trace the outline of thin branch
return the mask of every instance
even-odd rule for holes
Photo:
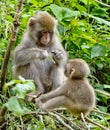
[[[74,121],[66,118],[66,117],[59,113],[55,111],[54,111],[56,114],[63,118],[65,119],[63,120],[65,120],[72,123],[72,124],[80,130],[84,130],[81,128],[73,122]],[[60,110],[61,110],[61,109],[60,108]]]
[[[38,115],[40,119],[41,122],[44,126],[43,130],[47,130],[45,128],[45,125],[43,121],[43,116],[42,115]]]
[[[96,89],[95,90],[95,91],[106,96],[110,97],[110,94],[106,92]]]
[[[58,115],[51,112],[48,113],[53,116],[60,122],[62,123],[60,124],[63,124],[66,128],[67,126],[68,130],[75,130],[72,128],[61,119],[59,115],[58,117]]]
[[[4,86],[6,74],[8,63],[10,56],[10,52],[13,44],[16,40],[16,36],[18,31],[18,28],[20,24],[19,19],[19,17],[21,10],[23,2],[23,0],[19,0],[19,1],[16,12],[14,17],[13,24],[12,33],[8,46],[8,48],[5,55],[4,60],[1,71],[1,80],[0,91],[2,91],[3,86]]]
[[[6,113],[7,109],[5,105],[3,105],[0,111],[0,117],[4,117],[5,113]]]
[[[96,2],[104,6],[109,7],[110,7],[110,5],[109,5],[97,0],[95,0]]]
[[[105,115],[105,116],[109,116],[110,118],[110,114],[108,113],[103,112],[98,110],[93,110],[91,111],[95,112]]]
[[[3,105],[0,111],[0,129],[2,130],[5,126],[6,125],[5,114],[7,111],[7,109],[5,105]]]
[[[84,124],[87,129],[87,130],[91,130],[90,129],[87,124],[84,117],[84,115],[81,111],[81,118],[84,123]]]
[[[103,129],[103,130],[107,130],[109,129],[93,121],[87,117],[85,117],[86,120],[91,123]]]
[[[21,116],[20,116],[21,128],[23,130],[23,120]]]
[[[3,128],[6,126],[6,122],[4,123],[0,126],[0,130],[3,130]],[[4,129],[5,130],[5,129]]]

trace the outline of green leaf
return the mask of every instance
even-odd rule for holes
[[[110,85],[104,84],[104,88],[109,88],[110,90]]]
[[[52,11],[59,21],[63,21],[61,20],[69,18],[70,21],[70,18],[76,17],[80,16],[80,12],[78,11],[73,11],[69,9],[64,7],[60,7],[56,5],[52,4],[50,7]]]
[[[103,17],[108,17],[106,10],[106,9],[98,7],[98,9],[96,6],[94,9],[93,7],[92,14],[100,17],[100,16]]]
[[[103,106],[98,106],[99,110],[103,112],[107,112],[107,108]]]
[[[91,52],[91,59],[95,57],[102,56],[106,55],[105,54],[105,47],[99,44],[96,44],[92,47]]]
[[[13,86],[14,84],[22,82],[19,80],[11,80],[11,81],[5,84],[3,88],[3,93],[5,94],[8,88]]]
[[[26,108],[24,103],[22,103],[24,102],[18,99],[16,98],[18,97],[11,97],[6,104],[5,104],[9,111],[11,111],[15,114],[13,115],[20,116],[26,113],[27,112],[28,112],[30,111]]]
[[[55,64],[56,64],[55,60],[50,56],[48,56],[48,59]]]
[[[25,83],[21,84],[21,83],[16,84],[16,85],[13,89],[12,87],[12,91],[13,95],[15,95],[19,98],[20,98],[24,99],[26,95],[28,92],[35,91],[35,86],[32,80],[26,80]]]

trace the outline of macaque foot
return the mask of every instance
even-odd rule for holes
[[[36,107],[41,108],[42,104],[43,104],[39,98],[37,98],[36,97],[35,102]]]
[[[27,94],[27,100],[30,102],[35,102],[35,99],[41,95],[42,93],[39,91],[35,91],[37,92],[32,92]]]

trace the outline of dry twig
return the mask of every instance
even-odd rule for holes
[[[58,115],[51,112],[48,113],[53,116],[60,122],[62,123],[60,124],[62,124],[67,128],[69,129],[67,130],[73,130],[73,128],[72,128],[62,120],[62,117],[61,119],[59,115],[58,117]]]
[[[95,91],[106,96],[110,97],[110,94],[106,92],[96,89],[95,90]]]
[[[109,116],[110,118],[110,114],[108,113],[103,112],[101,111],[92,109],[94,110],[91,111],[96,112],[102,114],[106,116]]]
[[[86,120],[91,123],[99,127],[103,130],[107,130],[109,129],[97,123],[86,117],[85,118]]]
[[[19,19],[19,17],[21,10],[23,2],[23,0],[19,0],[18,6],[16,11],[15,14],[13,22],[12,34],[8,45],[8,48],[5,55],[4,60],[1,71],[1,80],[0,91],[2,91],[3,86],[4,86],[6,74],[8,63],[10,56],[10,52],[13,44],[16,40],[16,36],[18,31],[18,28],[20,24]]]
[[[104,3],[98,0],[95,0],[96,2],[104,6],[109,7],[110,7],[110,5]]]
[[[87,124],[84,117],[83,113],[81,113],[81,118],[84,123],[84,124],[87,129],[87,130],[91,130],[90,129]]]

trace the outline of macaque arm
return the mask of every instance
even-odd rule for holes
[[[59,51],[58,54],[57,53],[56,56],[55,57],[57,58],[54,59],[56,63],[56,65],[62,66],[60,67],[64,68],[67,62],[68,58],[67,52],[65,51],[58,38],[57,37],[52,41],[55,41],[55,43],[53,43],[53,47],[54,49],[52,51],[52,55],[58,52],[56,52],[57,49]],[[55,52],[55,53],[54,53],[54,50]],[[58,56],[58,59],[57,57]]]
[[[15,51],[14,55],[15,59],[14,57],[14,62],[17,66],[24,65],[28,64],[29,63],[37,58],[43,57],[41,56],[43,52],[44,51],[45,54],[45,51],[40,49],[38,48],[25,48],[27,49],[23,48],[25,49],[21,48],[17,48]]]
[[[40,104],[40,108],[45,111],[49,111],[55,108],[57,108],[61,106],[65,106],[67,97],[63,95],[64,96],[59,96],[51,99],[44,103]]]
[[[63,95],[63,94],[65,90],[63,87],[61,87],[57,88],[57,89],[50,92],[46,94],[41,95],[39,98],[40,100],[44,102],[52,98],[56,98],[55,97]]]

